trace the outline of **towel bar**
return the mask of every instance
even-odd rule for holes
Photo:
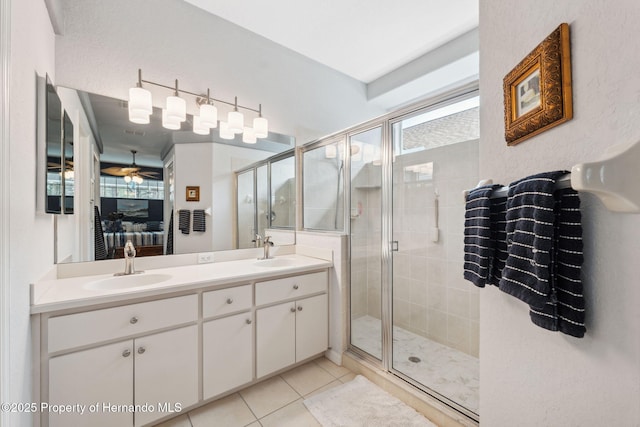
[[[560,189],[571,187],[577,191],[592,193],[599,197],[607,209],[617,212],[640,213],[640,172],[638,168],[640,161],[640,141],[632,143],[614,145],[606,151],[603,159],[594,162],[578,164],[572,167],[571,173],[562,176],[556,182],[556,188]],[[502,187],[494,190],[491,197],[507,197],[508,187]],[[487,179],[479,182],[477,186],[493,184],[493,180]],[[465,190],[463,193],[465,201],[470,190]]]

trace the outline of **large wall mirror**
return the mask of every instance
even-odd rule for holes
[[[237,249],[241,234],[250,231],[237,228],[236,173],[250,165],[278,155],[295,147],[294,137],[270,132],[268,136],[254,144],[243,143],[240,136],[230,140],[220,138],[216,129],[212,129],[210,135],[197,135],[192,132],[192,118],[190,114],[179,130],[169,130],[162,127],[162,110],[155,107],[149,124],[137,124],[129,121],[126,101],[58,86],[57,90],[64,109],[68,111],[77,137],[68,154],[73,156],[76,202],[76,222],[80,231],[78,235],[57,232],[56,241],[74,240],[73,249],[73,253],[59,258],[69,262],[119,258],[126,240],[131,239],[139,250],[138,256],[193,253]],[[189,211],[191,227],[186,234],[179,228],[178,211]],[[294,224],[287,216],[288,212],[295,212],[295,198],[282,194],[282,205],[291,204],[282,216],[288,224]],[[248,185],[259,177],[261,172],[253,171],[252,176],[237,184]],[[204,213],[204,229],[192,227],[196,218]],[[286,178],[295,181],[295,174]]]

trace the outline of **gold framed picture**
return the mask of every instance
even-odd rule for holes
[[[186,189],[186,201],[196,201],[196,202],[200,200],[200,196],[199,193],[200,191],[199,186],[187,186]]]
[[[505,138],[508,145],[515,145],[552,127],[558,125],[571,119],[573,115],[572,98],[569,24],[563,23],[522,60],[513,70],[506,75],[503,81],[505,122]]]

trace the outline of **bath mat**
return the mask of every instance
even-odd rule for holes
[[[408,427],[437,427],[433,423],[410,407],[378,387],[359,374],[351,381],[318,394],[305,400],[304,404],[323,427]]]

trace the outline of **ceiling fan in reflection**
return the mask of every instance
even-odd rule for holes
[[[122,176],[127,183],[133,182],[136,184],[140,184],[143,182],[143,178],[157,179],[157,172],[153,171],[143,171],[142,168],[137,165],[135,161],[136,150],[131,150],[133,160],[131,165],[124,167],[117,167],[117,166],[101,169],[101,172],[109,175],[118,176]]]
[[[60,159],[56,159],[49,157],[47,164],[47,171],[53,173],[62,174],[62,168],[61,164]],[[65,163],[64,174],[65,179],[72,179],[74,176],[73,167],[74,165],[73,160],[65,159]]]

